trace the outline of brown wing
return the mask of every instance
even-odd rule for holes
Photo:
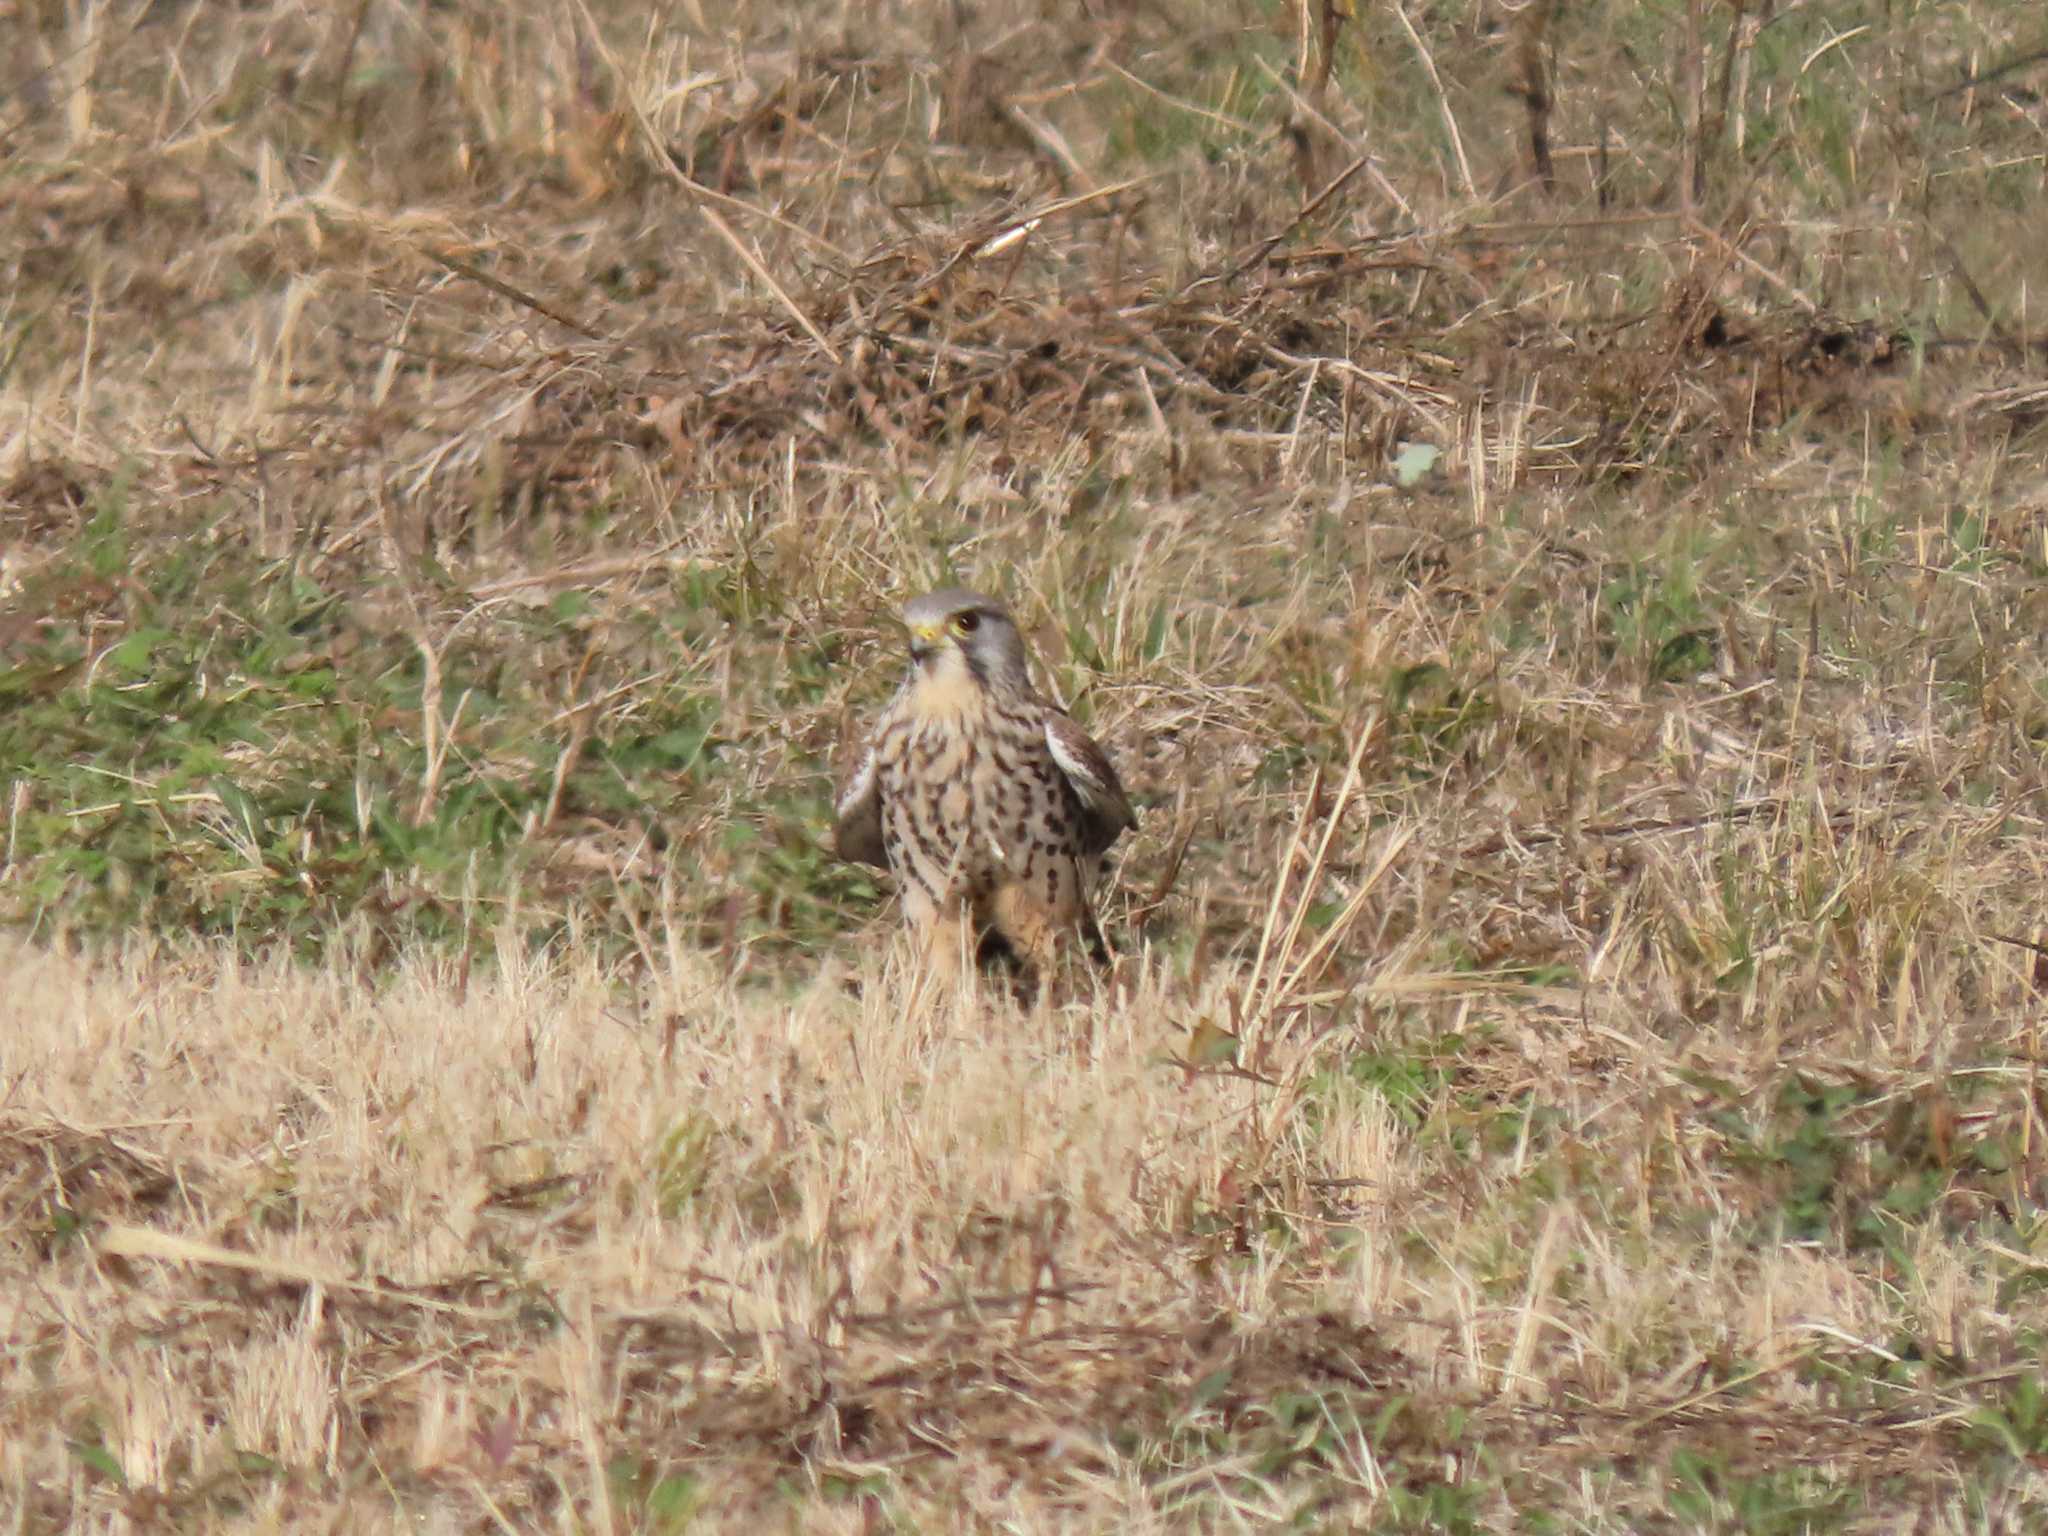
[[[1126,829],[1136,828],[1136,816],[1117,774],[1106,753],[1081,727],[1055,708],[1047,707],[1044,714],[1046,738],[1051,755],[1078,797],[1082,807],[1081,835],[1084,852],[1092,857],[1106,851]]]
[[[883,839],[881,809],[875,748],[872,744],[866,748],[855,772],[842,789],[836,803],[835,852],[843,860],[888,868]]]

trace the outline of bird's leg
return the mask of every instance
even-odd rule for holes
[[[999,886],[994,895],[992,916],[994,925],[1020,957],[1025,960],[1034,974],[1041,998],[1058,964],[1060,926],[1039,898],[1021,882],[1011,881]]]
[[[916,882],[906,884],[904,895],[907,919],[920,953],[930,972],[941,984],[949,987],[957,981],[972,937],[964,903],[955,895],[935,899]]]
[[[963,966],[963,955],[971,955],[972,938],[965,914],[958,903],[936,909],[926,932],[926,956],[933,974],[943,983],[950,986],[958,982]]]

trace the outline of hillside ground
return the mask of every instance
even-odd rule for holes
[[[984,1530],[2023,1531],[2048,1522],[2048,1147],[2039,1035],[2048,980],[2048,388],[2042,385],[2048,53],[2036,7],[1988,0],[1189,0],[236,4],[0,1],[0,544],[0,1513],[8,1530]],[[892,606],[951,580],[1010,600],[1053,691],[1112,749],[1142,811],[1104,896],[1115,973],[1037,1015],[992,988],[935,997],[897,949],[886,883],[826,855],[831,777],[901,665]]]

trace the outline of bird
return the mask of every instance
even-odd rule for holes
[[[1108,959],[1091,901],[1103,854],[1138,820],[1109,756],[1083,729],[1033,688],[1026,642],[1006,608],[987,594],[949,587],[912,599],[900,611],[909,636],[909,667],[897,692],[878,718],[859,763],[836,800],[835,852],[843,859],[889,869],[899,881],[906,918],[936,973],[957,980],[963,957],[992,941],[1029,966],[1041,988],[1056,971],[1065,945],[1078,936],[1098,963]]]

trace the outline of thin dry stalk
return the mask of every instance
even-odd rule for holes
[[[1703,12],[1706,0],[1685,0],[1684,23],[1679,42],[1679,55],[1674,73],[1677,82],[1681,119],[1680,157],[1677,176],[1676,201],[1681,211],[1690,219],[1702,195],[1707,171],[1704,112],[1704,50]]]
[[[1457,174],[1456,191],[1467,199],[1476,196],[1476,185],[1455,115],[1432,53],[1409,17],[1405,0],[1394,0],[1392,10],[1409,40],[1428,79],[1438,107],[1439,117],[1452,150]]]
[[[415,827],[425,825],[433,818],[447,752],[446,737],[453,724],[452,720],[444,726],[441,714],[443,692],[439,649],[422,633],[416,643],[422,664],[421,717],[424,764],[419,794],[412,817]]]
[[[1361,767],[1367,750],[1374,740],[1376,716],[1359,730],[1335,797],[1325,810],[1322,804],[1320,768],[1313,778],[1280,869],[1292,871],[1295,855],[1305,842],[1309,819],[1320,813],[1324,817],[1321,835],[1297,882],[1284,878],[1276,883],[1245,992],[1248,1017],[1260,1027],[1248,1031],[1248,1039],[1267,1039],[1286,1000],[1286,988],[1305,975],[1307,960],[1283,980],[1282,974],[1321,886],[1332,844],[1361,783]],[[1362,909],[1362,895],[1373,887],[1369,880],[1344,908],[1353,921]],[[1280,914],[1291,888],[1294,898],[1283,925]],[[1334,941],[1327,930],[1322,940]],[[1316,950],[1326,947],[1320,939]]]
[[[231,1249],[155,1229],[111,1221],[93,1233],[93,1247],[101,1254],[124,1259],[147,1259],[180,1266],[198,1266],[232,1270],[294,1285],[323,1287],[333,1292],[354,1294],[396,1311],[417,1310],[481,1323],[501,1324],[511,1319],[512,1312],[503,1308],[482,1308],[364,1282],[346,1275],[301,1263]]]
[[[1544,1395],[1548,1389],[1533,1368],[1539,1334],[1550,1322],[1547,1312],[1549,1292],[1561,1259],[1560,1238],[1568,1222],[1575,1220],[1575,1214],[1562,1202],[1549,1209],[1531,1256],[1528,1275],[1512,1345],[1502,1368],[1500,1390],[1509,1399],[1532,1401]]]

